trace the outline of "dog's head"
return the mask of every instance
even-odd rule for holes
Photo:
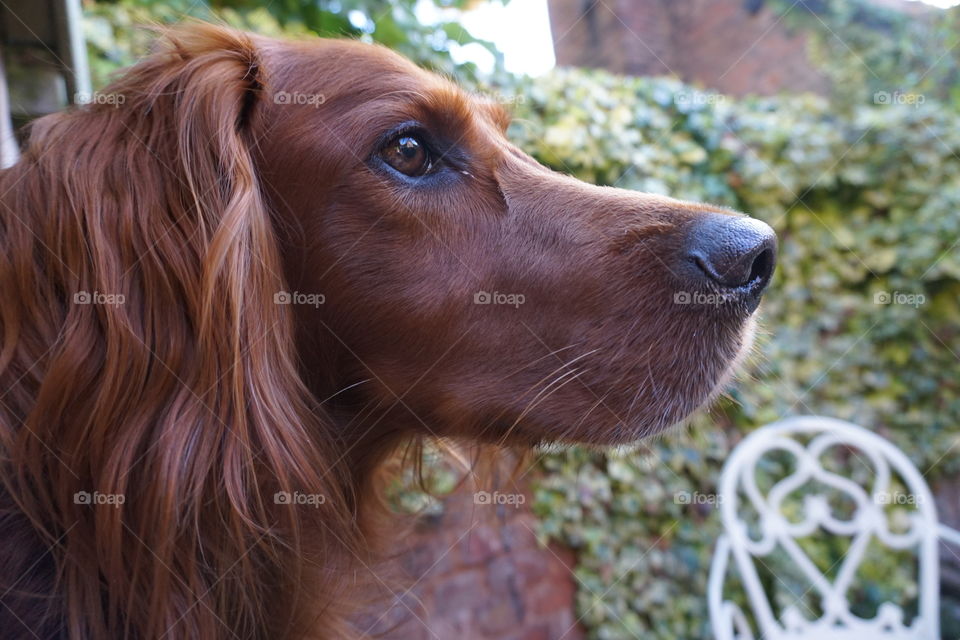
[[[280,220],[290,286],[305,304],[296,305],[299,328],[307,340],[305,363],[318,370],[333,360],[340,366],[325,393],[363,381],[349,397],[399,408],[391,418],[434,433],[528,442],[565,440],[607,444],[630,441],[678,422],[717,393],[752,340],[753,315],[774,268],[777,241],[769,226],[737,213],[660,196],[589,185],[546,169],[507,140],[508,116],[500,106],[468,93],[382,48],[346,41],[315,41],[297,45],[273,42],[263,44],[263,63],[271,76],[250,117],[259,140],[258,165],[274,215]]]
[[[591,186],[549,171],[508,143],[504,111],[378,47],[343,41],[277,42],[207,25],[176,30],[156,53],[132,68],[87,106],[36,121],[21,162],[0,174],[0,387],[6,391],[0,409],[2,537],[27,542],[0,546],[0,564],[10,568],[0,626],[32,628],[34,635],[88,637],[284,637],[311,625],[318,613],[299,596],[336,603],[351,564],[369,546],[362,517],[366,480],[395,437],[421,433],[525,444],[547,441],[625,442],[680,420],[716,392],[750,342],[753,314],[774,267],[775,241],[769,227],[738,214],[650,195]],[[76,499],[90,494],[130,498],[111,507]],[[308,509],[290,501],[300,491],[317,498]],[[325,606],[323,625],[342,610]],[[17,583],[25,571],[37,584]]]

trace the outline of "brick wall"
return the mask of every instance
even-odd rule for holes
[[[529,509],[530,497],[518,508],[506,505],[475,505],[471,491],[462,490],[447,498],[442,516],[422,519],[399,551],[398,558],[406,577],[406,587],[391,587],[404,603],[385,607],[373,617],[373,621],[383,613],[373,630],[390,640],[581,640],[584,635],[574,612],[575,581],[572,574],[573,556],[568,550],[541,547],[534,536],[535,518]]]
[[[596,67],[633,75],[674,75],[686,81],[733,95],[774,94],[783,91],[809,91],[824,93],[828,87],[826,80],[807,60],[805,34],[790,32],[772,11],[765,7],[755,12],[748,11],[744,0],[549,0],[551,23],[558,65]]]

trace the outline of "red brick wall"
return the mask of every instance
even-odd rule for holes
[[[675,75],[685,81],[734,95],[777,93],[783,91],[810,91],[822,93],[828,89],[827,82],[808,60],[806,51],[807,41],[803,34],[790,32],[768,7],[753,14],[747,11],[743,0],[549,0],[551,23],[558,65],[596,67],[633,75]]]
[[[405,604],[384,605],[383,617],[374,629],[390,640],[581,640],[585,637],[574,612],[575,583],[572,573],[573,555],[567,550],[541,547],[535,537],[535,518],[529,509],[530,496],[525,493],[525,505],[475,505],[472,492],[463,490],[447,498],[442,516],[423,519],[397,555],[408,577],[406,588],[391,587]]]

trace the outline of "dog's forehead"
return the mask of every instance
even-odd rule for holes
[[[422,69],[409,60],[383,46],[349,39],[312,38],[308,40],[294,41],[269,40],[262,43],[261,48],[270,74],[285,81],[316,81],[331,85],[335,88],[352,86],[358,89],[374,87],[384,92],[402,90],[430,90],[437,87],[454,87],[453,83],[438,75]]]
[[[382,74],[387,76],[402,75],[425,83],[440,82],[442,78],[419,67],[410,60],[382,45],[346,39],[328,39],[320,38],[315,41],[315,55],[333,67],[344,65],[344,69],[356,73],[356,79],[361,80],[361,73]]]
[[[314,91],[323,94],[327,104],[346,104],[349,111],[360,113],[370,109],[372,119],[390,119],[400,113],[408,114],[408,119],[416,119],[417,114],[430,113],[434,119],[462,125],[474,120],[477,114],[481,114],[498,129],[505,130],[510,118],[508,112],[498,103],[481,95],[465,91],[448,78],[421,68],[406,58],[380,45],[345,39],[315,38],[299,42],[271,41],[264,49],[267,72],[272,77],[275,88],[288,91]]]

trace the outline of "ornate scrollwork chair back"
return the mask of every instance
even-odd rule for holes
[[[764,640],[939,640],[939,598],[938,543],[941,538],[960,545],[960,533],[939,524],[932,495],[921,474],[905,454],[886,440],[854,424],[824,417],[799,417],[766,426],[747,436],[734,450],[720,477],[718,500],[723,530],[713,561],[708,588],[711,623],[718,640],[752,640],[754,627]],[[912,557],[917,589],[907,610],[898,602],[881,602],[873,615],[864,616],[850,600],[859,572],[869,554],[877,550]],[[774,554],[788,562],[793,573],[809,585],[807,593],[784,605],[780,597],[776,606],[771,602],[769,585]],[[804,546],[809,540],[830,537],[841,538],[846,550],[831,568],[823,567],[810,558]],[[746,611],[723,594],[729,566],[733,568],[748,602]],[[770,476],[770,459],[791,459],[790,466],[780,465],[781,474]],[[811,593],[817,606],[805,606],[804,597]],[[838,459],[849,460],[850,466],[834,464]],[[856,466],[858,473],[842,474]]]

